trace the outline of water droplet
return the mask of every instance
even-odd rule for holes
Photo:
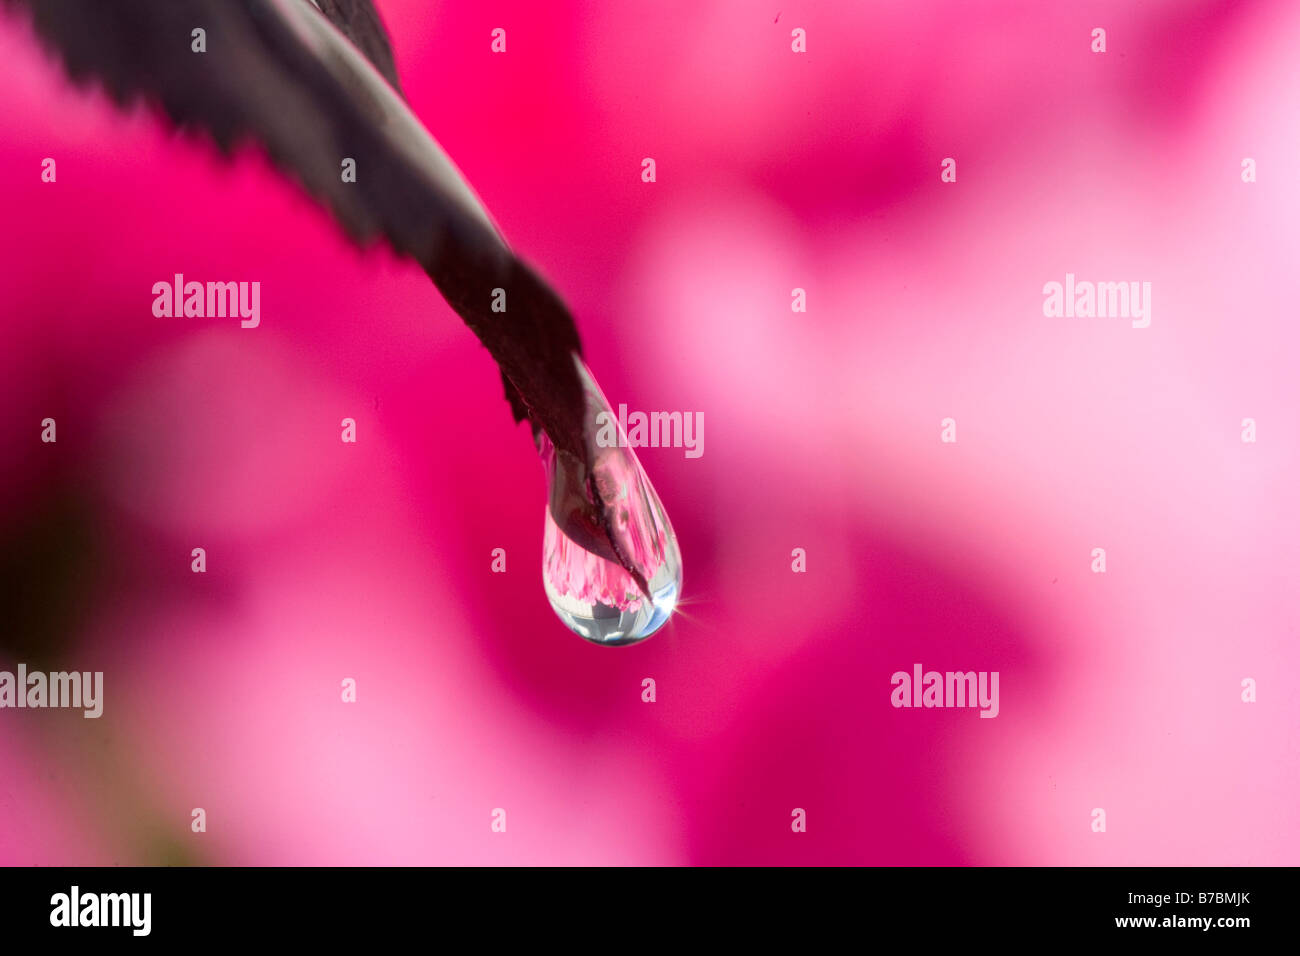
[[[544,531],[543,582],[548,599],[560,619],[578,635],[596,644],[627,645],[646,639],[665,624],[675,609],[682,582],[681,557],[672,527],[657,494],[618,424],[618,420],[585,364],[575,357],[587,404],[585,435],[591,472],[571,455],[555,448],[543,432],[537,439],[549,486]]]

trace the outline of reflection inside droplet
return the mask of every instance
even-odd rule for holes
[[[660,501],[631,447],[601,447],[595,440],[600,412],[616,417],[584,364],[575,357],[587,400],[585,438],[592,467],[589,475],[581,463],[555,448],[544,433],[539,434],[538,445],[549,484],[544,533],[543,582],[551,606],[569,628],[590,642],[609,645],[628,645],[643,640],[662,627],[674,611],[681,586],[681,557],[672,528]]]

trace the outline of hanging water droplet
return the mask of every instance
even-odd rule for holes
[[[547,597],[559,617],[574,632],[595,644],[628,645],[649,637],[667,621],[675,609],[681,585],[681,558],[673,530],[660,500],[618,424],[617,419],[586,366],[574,356],[587,404],[584,434],[591,472],[572,456],[555,448],[544,433],[539,433],[538,444],[548,482],[548,504],[545,515],[543,581]],[[619,439],[612,447],[604,447],[596,441],[602,426]]]

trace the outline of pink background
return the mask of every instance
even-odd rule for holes
[[[354,251],[327,217],[250,147],[226,163],[202,142],[172,135],[145,109],[126,116],[65,82],[18,18],[1,16],[0,538],[12,552],[24,522],[71,512],[75,574],[61,666],[105,671],[105,714],[0,710],[0,863],[532,863],[1279,864],[1300,862],[1296,592],[1300,389],[1296,303],[1300,6],[1286,2],[933,3],[446,3],[381,1],[411,105],[469,178],[512,242],[574,307],[592,368],[615,406],[704,412],[705,455],[649,448],[641,456],[675,524],[685,561],[685,605],[665,631],[633,649],[591,647],[561,627],[539,581],[544,477],[524,428],[513,426],[493,363],[416,267],[380,249]],[[262,282],[262,327],[243,331],[234,319],[154,319],[150,286],[173,276]],[[1001,672],[1001,712],[892,709],[888,676],[912,667]],[[1041,288],[1065,276],[1153,283],[1153,323],[1043,317]],[[58,419],[58,444],[38,441],[43,417]],[[341,418],[358,420],[357,445],[339,442]],[[1089,52],[1092,27],[1108,29],[1108,53]],[[44,156],[58,160],[57,184],[39,182]],[[358,703],[339,702],[342,678],[358,681]],[[508,54],[488,52],[496,26],[507,29]],[[938,441],[943,418],[957,419],[958,443]],[[489,573],[494,547],[507,549],[508,573]],[[190,833],[191,808],[207,810],[208,832]],[[1107,549],[1108,573],[1090,572],[1092,548]],[[1240,181],[1242,157],[1258,161],[1259,182]],[[939,182],[946,156],[958,159],[958,183]],[[209,571],[190,573],[190,548],[202,546]],[[808,313],[790,312],[793,287],[807,289]],[[658,182],[639,181],[644,156],[657,159]],[[792,28],[807,30],[807,54],[790,52]],[[1258,443],[1240,441],[1242,418],[1258,421]],[[807,574],[791,573],[793,547],[807,549]],[[807,810],[808,832],[791,833],[792,808]],[[1240,701],[1244,677],[1258,681],[1258,703]],[[1107,833],[1090,831],[1092,808],[1107,810]],[[642,678],[657,680],[657,702],[641,702]],[[507,833],[489,829],[495,807],[508,811]],[[45,580],[37,553],[23,582]]]

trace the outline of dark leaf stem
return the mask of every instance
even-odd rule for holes
[[[57,52],[75,81],[98,81],[121,106],[141,100],[158,104],[177,127],[206,130],[225,153],[247,139],[261,143],[274,162],[330,208],[347,233],[360,244],[382,237],[399,253],[413,257],[498,363],[514,416],[546,431],[555,447],[590,469],[589,451],[583,439],[584,397],[571,357],[582,349],[572,315],[548,285],[510,249],[476,195],[403,100],[388,38],[370,0],[169,0],[3,0],[28,9],[37,33]],[[356,160],[356,182],[343,182],[340,171],[345,156]],[[192,49],[193,30],[204,29],[204,53]],[[493,311],[494,290],[504,290],[506,311]]]

